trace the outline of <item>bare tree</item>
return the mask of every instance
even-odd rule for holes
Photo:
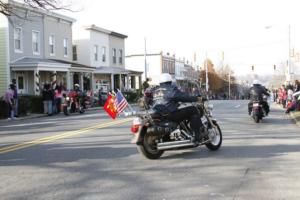
[[[72,11],[69,9],[70,5],[63,5],[61,1],[59,0],[23,0],[26,5],[28,5],[33,8],[39,8],[45,10],[68,10]],[[1,13],[6,16],[9,16],[14,15],[13,10],[9,3],[6,3],[8,2],[4,0],[0,0],[0,13]]]

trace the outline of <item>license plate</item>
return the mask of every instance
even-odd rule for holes
[[[258,107],[259,105],[259,103],[254,103],[253,106]]]

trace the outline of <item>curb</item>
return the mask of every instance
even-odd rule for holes
[[[46,114],[30,114],[30,115],[22,117],[20,117],[14,120],[9,120],[10,121],[17,121],[36,118],[50,117]],[[87,112],[95,110],[103,110],[103,106],[99,106],[97,107],[93,107],[89,108],[86,110]],[[0,122],[3,122],[8,121],[7,119],[0,119]],[[129,105],[133,106],[135,106],[138,104],[136,103],[134,103]]]

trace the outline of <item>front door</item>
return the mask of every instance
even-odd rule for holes
[[[27,92],[27,86],[25,80],[25,74],[21,73],[23,74],[17,74],[16,84],[17,84],[18,93],[21,94],[26,94]]]

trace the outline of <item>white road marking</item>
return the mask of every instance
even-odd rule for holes
[[[238,108],[242,105],[238,105],[236,106],[234,107],[237,108]]]

